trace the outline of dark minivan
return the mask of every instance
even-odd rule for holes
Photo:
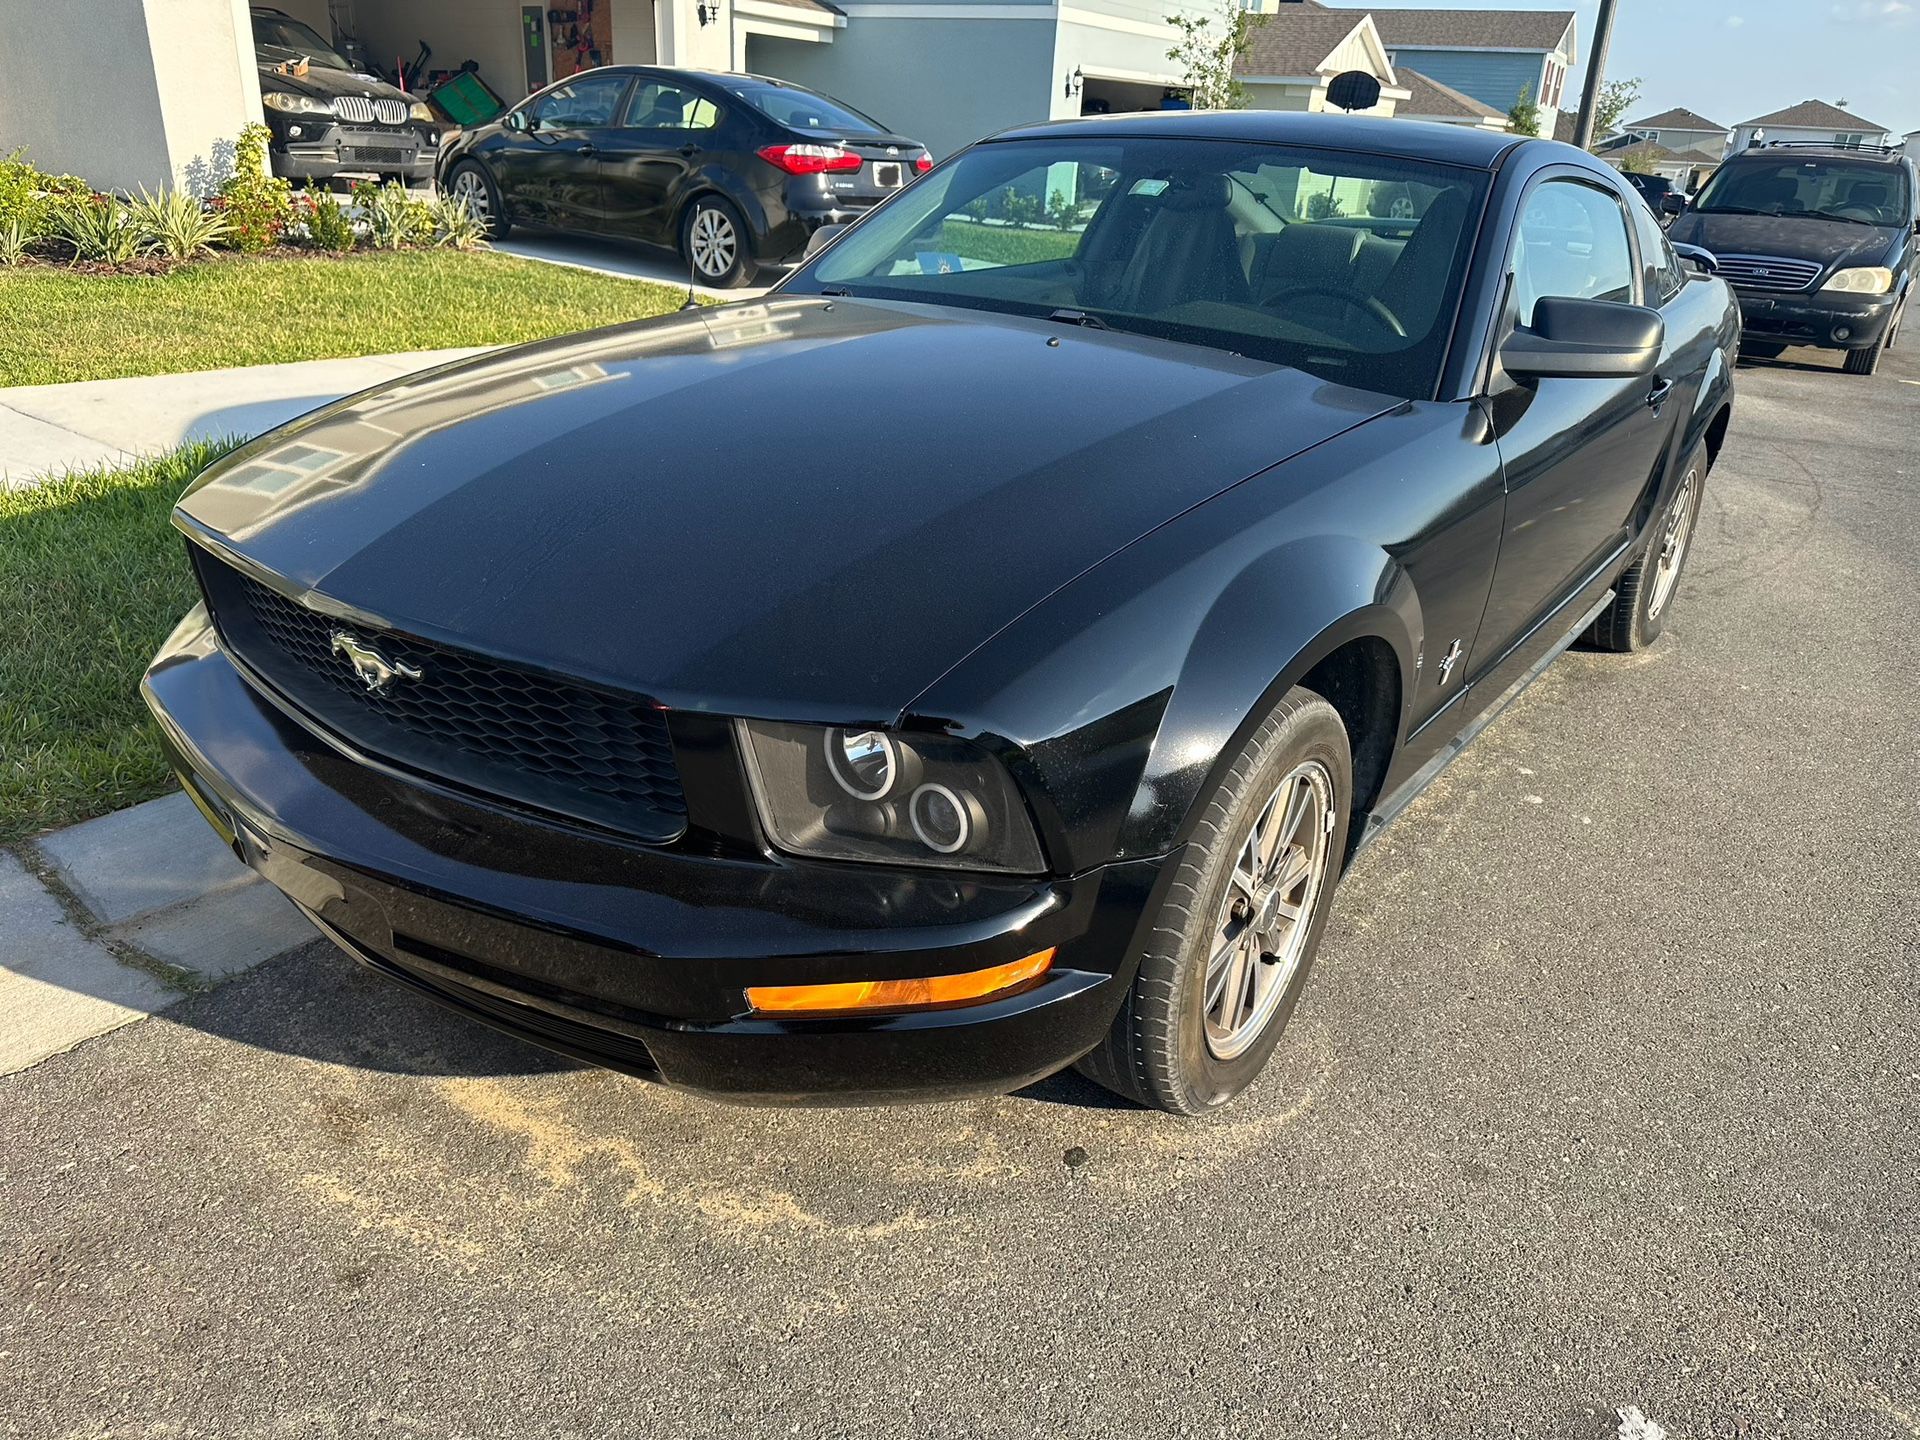
[[[463,134],[442,156],[441,184],[482,216],[497,237],[515,223],[675,246],[700,281],[723,288],[750,284],[757,266],[798,258],[816,228],[852,221],[933,166],[926,148],[835,100],[781,80],[745,74],[616,65],[587,71],[539,91],[492,123]]]
[[[1915,272],[1916,176],[1913,161],[1892,148],[1850,148],[1782,142],[1750,148],[1724,161],[1702,188],[1693,207],[1671,226],[1670,239],[1712,251],[1739,299],[1745,329],[1742,350],[1769,359],[1792,345],[1845,351],[1845,369],[1850,374],[1872,375],[1884,350],[1894,345],[1910,296]]]

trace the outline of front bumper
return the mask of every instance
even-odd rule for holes
[[[1782,294],[1762,293],[1734,289],[1742,314],[1745,340],[1844,350],[1869,347],[1877,342],[1886,329],[1896,304],[1896,295],[1870,296],[1819,292]]]
[[[423,185],[434,178],[440,151],[438,132],[416,124],[394,127],[352,126],[331,122],[322,117],[296,117],[271,126],[270,163],[275,176],[295,181],[324,181],[343,174],[371,174]]]
[[[868,866],[700,856],[593,835],[404,776],[321,738],[244,678],[220,649],[204,610],[196,608],[155,659],[142,685],[184,786],[239,856],[290,897],[356,959],[437,1000],[543,1046],[632,1073],[740,1100],[858,1104],[1009,1091],[1063,1067],[1100,1042],[1129,984],[1140,924],[1156,902],[1163,861],[1118,863],[1067,879],[981,879]],[[869,1017],[775,1019],[749,1012],[745,987],[944,975],[1008,962],[1052,945],[1055,964],[1033,987],[964,1007]]]

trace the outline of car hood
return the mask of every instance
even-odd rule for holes
[[[182,528],[371,622],[562,673],[643,690],[670,705],[768,717],[884,720],[1022,611],[1139,536],[1229,486],[1402,402],[1218,351],[960,310],[795,297],[698,311],[497,353],[353,395],[252,443],[208,471],[180,502]]]
[[[314,98],[329,99],[352,95],[399,100],[411,104],[417,97],[373,76],[313,65],[304,76],[279,73],[274,68],[276,62],[260,60],[259,77],[263,88],[304,95]]]
[[[1893,229],[1799,216],[1769,216],[1689,211],[1677,219],[1668,233],[1674,241],[1700,246],[1716,253],[1794,258],[1817,261],[1827,268],[1838,264],[1881,265],[1898,233]]]

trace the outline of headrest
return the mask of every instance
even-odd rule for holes
[[[1225,175],[1216,173],[1191,176],[1177,180],[1160,196],[1160,205],[1165,209],[1179,211],[1202,211],[1224,209],[1230,200],[1230,183]]]

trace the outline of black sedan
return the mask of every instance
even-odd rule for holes
[[[784,81],[744,74],[617,66],[587,71],[538,92],[494,122],[464,134],[446,148],[440,170],[442,186],[485,219],[496,237],[518,224],[675,246],[693,272],[708,285],[731,287],[752,283],[757,265],[797,259],[817,228],[853,221],[933,166],[927,150],[839,102]]]
[[[1624,180],[1570,146],[1409,122],[1242,113],[1119,117],[1024,129],[973,147],[829,243],[764,302],[687,313],[471,360],[345,399],[239,450],[199,478],[176,511],[203,592],[144,682],[185,785],[226,840],[362,963],[469,1014],[570,1054],[731,1097],[843,1102],[1006,1090],[1072,1063],[1132,1099],[1189,1114],[1227,1102],[1260,1072],[1296,1007],[1343,867],[1525,683],[1576,637],[1617,652],[1652,644],[1671,615],[1707,477],[1730,422],[1738,315],[1725,284],[1684,267]]]

